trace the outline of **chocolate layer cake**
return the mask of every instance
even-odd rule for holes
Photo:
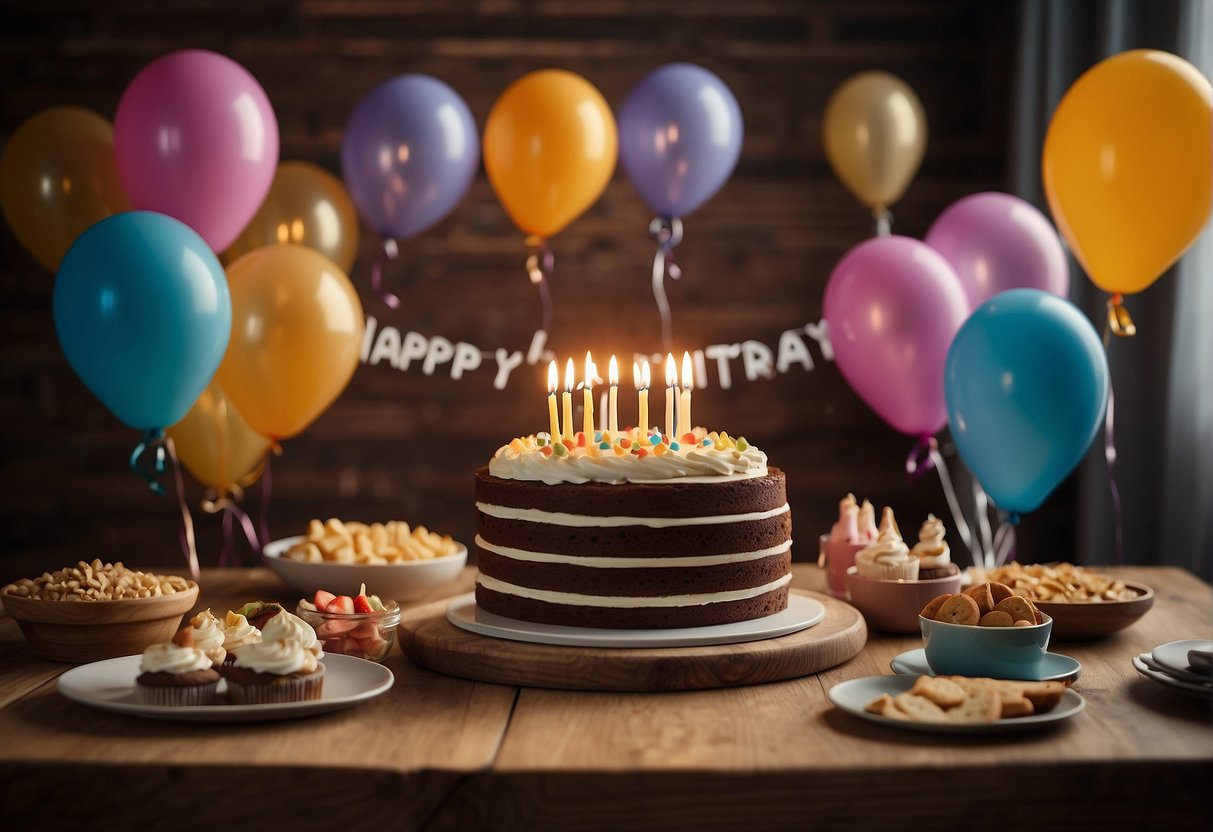
[[[722,624],[764,617],[786,608],[791,560],[791,522],[782,470],[767,468],[765,455],[753,447],[698,430],[696,442],[686,452],[678,447],[661,455],[610,452],[591,455],[580,446],[563,455],[543,452],[532,436],[502,448],[489,466],[476,472],[477,546],[479,565],[476,598],[479,608],[510,618],[547,624],[620,629],[664,629]]]

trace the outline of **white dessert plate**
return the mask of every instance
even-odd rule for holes
[[[394,685],[394,676],[390,670],[374,662],[338,654],[326,654],[323,661],[326,667],[322,698],[299,702],[252,705],[219,704],[202,706],[172,707],[146,705],[136,701],[135,679],[139,672],[141,656],[137,655],[109,659],[72,668],[60,676],[57,684],[59,692],[67,698],[101,710],[162,720],[212,722],[240,722],[289,719],[315,715],[343,709],[381,695]],[[225,695],[225,682],[221,681],[219,687],[221,702]]]
[[[451,599],[447,611],[447,618],[455,626],[482,635],[510,640],[552,645],[609,648],[646,648],[714,645],[754,641],[786,635],[815,625],[825,617],[825,607],[813,598],[790,592],[788,607],[779,613],[759,619],[729,624],[690,628],[658,630],[615,630],[539,624],[507,618],[479,609],[475,603],[474,592]]]
[[[828,692],[829,699],[835,706],[862,719],[906,730],[940,734],[1000,734],[1027,731],[1067,719],[1083,710],[1086,702],[1081,695],[1067,688],[1057,706],[1044,714],[1005,719],[990,723],[935,723],[903,721],[868,712],[866,706],[886,693],[895,696],[912,688],[917,676],[885,675],[858,678],[834,685]]]
[[[1077,680],[1081,673],[1081,664],[1075,659],[1068,656],[1046,652],[1041,665],[1041,671],[1037,681],[1059,681],[1070,684]],[[924,648],[902,652],[891,661],[891,667],[896,674],[917,676],[921,675],[936,676],[927,661]]]
[[[1160,664],[1149,651],[1138,655],[1138,659],[1149,668],[1154,671],[1162,673],[1175,680],[1198,685],[1203,685],[1213,692],[1213,676],[1208,676],[1198,673],[1176,670]]]
[[[1161,666],[1164,670],[1173,670],[1183,674],[1204,676],[1191,667],[1188,653],[1192,650],[1208,650],[1213,649],[1213,640],[1201,639],[1190,639],[1171,642],[1155,647],[1151,652],[1154,662]],[[1208,676],[1209,681],[1213,681],[1213,676]]]
[[[1134,657],[1132,661],[1134,669],[1142,675],[1164,686],[1181,693],[1213,702],[1213,683],[1195,683],[1182,680],[1149,666],[1145,659],[1150,654],[1141,654]]]

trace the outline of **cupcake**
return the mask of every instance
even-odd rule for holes
[[[250,624],[259,629],[263,629],[270,618],[284,611],[283,607],[275,602],[268,602],[258,601],[246,603],[238,612],[246,618]]]
[[[860,533],[860,509],[853,494],[848,494],[839,502],[839,518],[833,525],[829,534],[821,536],[818,565],[827,570],[827,582],[830,592],[837,597],[846,597],[845,574],[854,563],[856,554],[876,537],[876,529],[869,516],[868,522],[871,526],[870,533]],[[871,516],[871,504],[865,500],[864,505]]]
[[[241,614],[229,610],[225,617],[223,627],[223,646],[227,655],[220,669],[224,671],[235,661],[235,653],[249,645],[259,643],[262,639],[260,630],[255,627]]]
[[[229,699],[234,704],[242,705],[255,704],[286,703],[319,699],[322,693],[325,668],[317,659],[313,652],[296,639],[279,639],[247,645],[239,650],[234,661],[225,671]]]
[[[193,629],[193,636],[196,647],[204,652],[215,667],[222,665],[227,652],[224,646],[224,625],[211,612],[209,608],[190,619],[190,624]]]
[[[953,576],[959,573],[959,567],[950,561],[950,549],[945,539],[946,531],[943,522],[930,513],[920,528],[919,540],[910,552],[911,556],[919,561],[919,580],[927,580]]]
[[[323,658],[324,654],[313,627],[301,618],[291,613],[284,611],[269,619],[261,632],[263,641],[270,642],[281,640],[296,640],[317,659]]]
[[[886,507],[883,512],[882,519],[876,540],[857,553],[855,561],[858,575],[865,578],[881,580],[914,580],[918,579],[919,561],[910,556],[909,549],[902,538],[893,515],[892,508]]]
[[[140,665],[140,674],[136,679],[135,689],[137,702],[146,705],[172,707],[214,704],[220,676],[212,667],[212,663],[205,653],[195,646],[193,626],[187,626],[177,633],[170,642],[150,646],[143,652]]]

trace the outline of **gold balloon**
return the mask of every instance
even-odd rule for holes
[[[824,114],[823,137],[826,155],[837,176],[860,201],[878,214],[900,199],[921,164],[927,139],[927,120],[920,101],[911,88],[897,77],[885,72],[869,71],[852,77],[836,90],[829,101]]]
[[[44,266],[54,272],[76,236],[103,218],[133,208],[118,178],[111,123],[92,111],[78,107],[56,107],[37,113],[18,126],[0,154],[0,206],[16,238]]]
[[[213,381],[199,397],[185,417],[165,431],[174,443],[179,460],[199,482],[216,489],[220,496],[254,482],[262,460],[270,445],[269,439],[253,430],[241,416],[217,382]]]
[[[279,165],[269,192],[254,217],[236,239],[222,254],[224,265],[229,264],[248,252],[264,246],[285,243],[301,244],[321,252],[347,273],[352,269],[357,252],[359,232],[356,210],[342,183],[327,171],[309,162],[284,162]]]
[[[364,328],[363,310],[357,294],[344,272],[320,252],[295,244],[265,246],[241,257],[227,268],[232,307],[232,327],[229,345],[215,377],[252,429],[275,440],[299,434],[331,404],[346,386],[359,361]]]

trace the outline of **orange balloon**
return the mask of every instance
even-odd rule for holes
[[[198,481],[215,489],[220,496],[255,481],[262,460],[270,445],[269,439],[253,430],[242,417],[216,381],[212,381],[183,419],[165,431],[173,441],[179,459]]]
[[[227,350],[215,377],[252,429],[275,440],[297,435],[316,419],[344,389],[358,364],[365,323],[360,301],[346,274],[324,255],[298,244],[266,246],[244,255],[227,268],[232,306],[232,332]]]
[[[495,103],[486,122],[483,139],[483,153],[487,175],[500,201],[517,227],[528,235],[552,236],[585,211],[599,197],[614,173],[618,141],[615,121],[607,102],[596,88],[580,76],[564,70],[548,69],[529,73],[510,85]]]
[[[1043,148],[1042,173],[1047,200],[1058,227],[1091,280],[1109,293],[1135,293],[1147,288],[1197,239],[1209,217],[1213,193],[1213,88],[1194,66],[1173,54],[1152,50],[1134,50],[1108,58],[1083,74],[1067,91],[1052,118]]]
[[[0,156],[0,207],[18,241],[45,267],[54,272],[74,239],[93,224],[115,213],[131,210],[132,206],[118,178],[111,123],[91,110],[71,106],[46,109],[25,120],[13,133]]]
[[[279,164],[268,194],[251,221],[222,255],[223,264],[229,264],[250,251],[267,245],[295,243],[307,246],[321,252],[347,273],[352,269],[357,253],[359,232],[356,210],[342,183],[335,177],[320,167],[306,162],[294,161]]]

